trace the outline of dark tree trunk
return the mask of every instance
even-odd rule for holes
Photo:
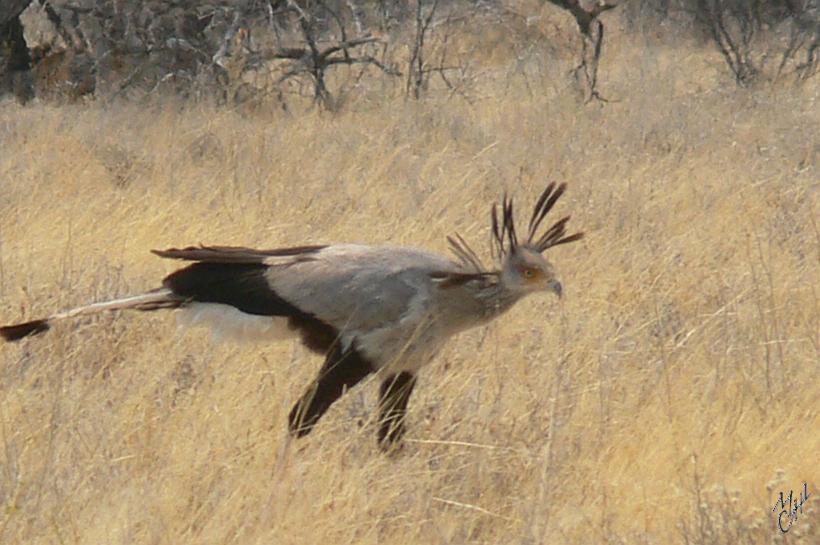
[[[0,15],[0,98],[9,93],[13,93],[22,104],[33,98],[33,90],[31,82],[31,60],[19,16],[26,7],[30,4],[31,0],[12,1],[10,6],[5,6]]]

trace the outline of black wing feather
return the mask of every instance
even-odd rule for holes
[[[287,317],[289,326],[300,333],[303,343],[311,350],[318,353],[326,353],[338,338],[339,332],[333,327],[322,321],[312,314],[304,311],[283,298],[270,286],[265,275],[269,266],[262,263],[199,261],[172,273],[163,280],[163,285],[188,302],[215,303],[228,305],[248,314],[264,316],[278,316]]]
[[[164,250],[150,250],[159,257],[192,261],[218,263],[261,263],[269,257],[283,257],[304,255],[315,253],[327,247],[326,245],[310,245],[285,248],[261,250],[243,247],[227,246],[191,246],[179,249],[175,248]]]

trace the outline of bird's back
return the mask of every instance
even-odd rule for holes
[[[442,272],[460,272],[460,266],[451,260],[434,253],[408,247],[352,245],[330,245],[305,259],[273,258],[267,261],[269,266],[266,276],[271,288],[296,307],[317,317],[341,331],[357,335],[398,324],[417,315],[421,316],[433,303],[435,287],[432,275]]]

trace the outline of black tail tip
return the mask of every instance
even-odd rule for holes
[[[41,319],[13,325],[0,327],[0,335],[5,341],[12,342],[17,341],[26,337],[39,334],[48,331],[50,327],[47,320]]]

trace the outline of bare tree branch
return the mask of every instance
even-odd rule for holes
[[[583,81],[585,88],[586,102],[597,100],[606,102],[597,89],[598,75],[598,67],[603,47],[604,33],[604,24],[598,19],[601,14],[619,6],[620,2],[608,2],[601,0],[587,8],[578,0],[545,0],[550,3],[569,12],[574,18],[581,34],[582,42],[581,62],[574,70],[575,75],[583,74]]]

